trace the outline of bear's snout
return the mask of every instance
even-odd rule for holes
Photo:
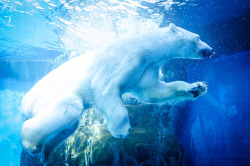
[[[200,53],[201,54],[203,58],[207,58],[213,56],[215,54],[213,50],[214,49],[202,49]]]

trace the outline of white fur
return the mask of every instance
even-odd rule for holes
[[[201,41],[197,39],[197,35],[171,24],[169,27],[164,28],[145,34],[119,40],[110,45],[77,57],[65,63],[50,73],[38,82],[26,95],[23,99],[21,108],[21,112],[29,119],[24,122],[22,129],[22,140],[24,148],[33,154],[38,154],[47,155],[60,141],[55,145],[49,145],[50,140],[62,131],[70,128],[77,122],[83,111],[84,107],[94,103],[96,107],[105,114],[108,122],[108,128],[113,136],[118,137],[125,137],[129,134],[130,124],[127,111],[122,102],[121,95],[128,92],[136,96],[142,101],[150,103],[163,103],[173,99],[178,100],[194,99],[194,95],[190,91],[197,91],[200,96],[206,93],[206,84],[199,82],[191,84],[180,81],[168,83],[159,81],[159,70],[161,66],[171,59],[176,57],[185,58],[202,58],[198,51],[210,47]]]

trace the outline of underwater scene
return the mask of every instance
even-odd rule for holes
[[[248,166],[250,161],[250,0],[244,0],[0,0],[0,166],[106,166],[110,165],[117,166],[229,166]]]

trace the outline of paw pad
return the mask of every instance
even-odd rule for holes
[[[195,86],[188,92],[194,95],[192,96],[195,98],[196,98],[201,95],[204,95],[206,93],[207,89],[207,84],[204,82],[198,82],[193,84],[195,84]]]

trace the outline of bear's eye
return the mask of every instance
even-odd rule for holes
[[[197,36],[196,40],[197,39],[198,42],[200,40],[200,36]]]

